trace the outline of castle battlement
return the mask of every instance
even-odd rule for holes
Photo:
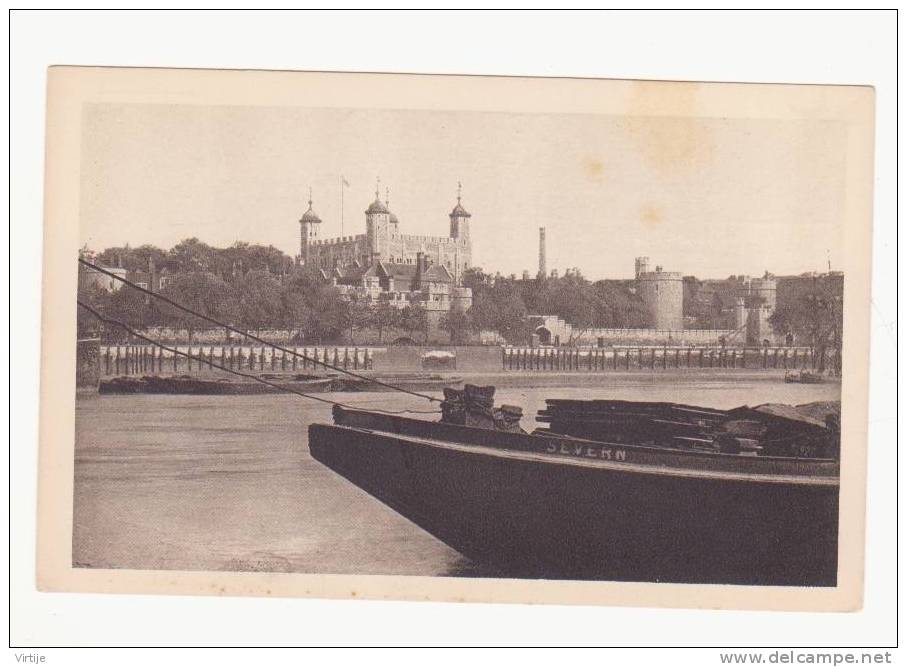
[[[329,246],[355,242],[355,241],[365,239],[365,235],[357,235],[353,236],[336,237],[329,239],[321,239],[312,241],[310,245],[319,246]]]
[[[651,272],[644,272],[639,274],[637,278],[639,280],[664,280],[669,281],[678,280],[682,280],[682,272],[649,271]]]
[[[454,245],[452,244],[462,245],[466,245],[466,240],[455,238],[424,235],[398,234],[399,235],[394,235],[390,238],[406,241],[414,241],[445,244]]]

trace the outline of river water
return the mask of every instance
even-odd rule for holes
[[[314,422],[330,422],[330,406],[292,395],[232,396],[107,395],[79,398],[76,407],[73,566],[108,568],[480,576],[487,573],[342,478],[313,460],[307,451],[307,426]],[[785,384],[776,380],[645,376],[609,378],[607,386],[574,388],[500,388],[495,401],[524,406],[523,428],[534,428],[534,415],[547,398],[618,398],[628,400],[674,401],[721,408],[772,402],[797,403],[840,399],[840,384]],[[382,393],[324,394],[320,396],[364,408],[427,410],[430,404],[409,395]]]

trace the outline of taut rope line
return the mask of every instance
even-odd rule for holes
[[[268,342],[259,337],[211,317],[194,311],[165,296],[142,287],[116,274],[83,259],[79,257],[78,262],[91,269],[116,280],[132,288],[153,298],[158,299],[180,310],[261,344],[336,371],[374,384],[422,398],[434,402],[441,402],[442,399],[410,390],[377,380],[319,360],[280,345]],[[129,331],[134,335],[156,345],[163,346],[156,342],[135,332]],[[98,318],[100,314],[86,305],[80,302],[82,306],[91,311]],[[112,319],[112,323],[129,330],[124,324]]]
[[[291,393],[320,402],[349,409],[359,409],[354,406],[309,394],[255,375],[232,369],[200,356],[193,355],[188,352],[184,352],[154,340],[120,321],[105,316],[95,309],[78,299],[76,303],[102,322],[120,327],[132,335],[153,345],[176,355],[183,356],[198,362],[238,376],[250,379],[275,388],[279,390]],[[441,411],[423,411],[411,410],[391,411],[379,409],[371,409],[371,411],[392,414],[412,413],[417,414],[437,414]]]

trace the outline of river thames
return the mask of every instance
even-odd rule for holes
[[[307,425],[316,422],[331,422],[330,406],[290,394],[251,396],[113,395],[82,397],[77,400],[73,526],[73,565],[77,567],[145,569],[466,576],[490,575],[361,490],[313,460],[307,448]],[[795,404],[840,399],[840,384],[785,384],[776,378],[636,375],[610,376],[594,387],[499,388],[494,401],[523,406],[523,428],[534,429],[534,415],[547,398],[615,399],[681,402],[718,408],[774,402]],[[365,409],[433,409],[429,402],[404,394],[366,392],[318,395]]]

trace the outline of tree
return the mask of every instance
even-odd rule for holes
[[[509,342],[517,344],[526,342],[529,337],[528,312],[517,287],[511,282],[504,280],[497,280],[493,286],[480,292],[478,297],[474,296],[473,305],[469,312],[472,324],[477,329],[488,329],[497,332]]]
[[[386,298],[383,298],[378,301],[373,313],[373,323],[378,333],[378,341],[380,344],[383,340],[383,336],[386,330],[395,327],[400,323],[401,317],[401,313],[399,309],[390,304]]]
[[[777,306],[769,320],[775,332],[784,335],[791,333],[799,338],[807,340],[818,356],[820,373],[825,371],[825,352],[830,347],[836,351],[836,365],[840,365],[841,355],[841,342],[843,327],[843,298],[831,284],[815,280],[810,288],[796,298]]]
[[[316,271],[306,268],[297,270],[284,284],[282,294],[284,325],[296,330],[303,340],[313,340],[319,342],[326,340],[337,340],[345,328],[344,316],[346,305],[336,288],[325,284]]]
[[[352,344],[355,344],[355,332],[363,329],[369,326],[372,322],[373,314],[371,305],[365,298],[357,297],[353,297],[346,302],[343,314],[343,320],[345,328],[349,331],[349,339]]]
[[[124,285],[110,294],[106,302],[105,314],[133,328],[140,329],[152,325],[157,318],[156,316],[159,312],[158,305],[142,293],[128,286]]]
[[[98,254],[95,260],[98,264],[108,267],[121,267],[131,271],[147,271],[150,258],[158,268],[164,264],[167,254],[163,249],[147,244],[132,248],[127,244],[126,246],[108,248]]]
[[[84,281],[80,280],[77,293],[77,301],[85,304],[103,314],[109,311],[108,304],[111,296],[108,292],[91,281]],[[97,336],[105,329],[97,317],[80,306],[77,306],[77,337],[86,338]],[[80,278],[84,271],[80,265]]]
[[[281,290],[280,285],[271,274],[263,270],[254,270],[246,273],[238,283],[236,288],[237,292],[235,310],[236,321],[244,328],[251,329],[280,326],[285,319],[283,311],[284,302],[281,298]]]
[[[408,334],[410,338],[414,338],[414,333],[418,331],[423,333],[426,340],[428,333],[428,319],[427,310],[420,303],[414,303],[403,308],[400,315],[400,325]]]
[[[273,246],[266,246],[238,241],[230,247],[216,251],[217,271],[226,278],[233,276],[234,268],[243,274],[249,271],[263,271],[278,276],[290,273],[293,268],[293,262],[291,258],[281,251]]]
[[[462,286],[472,289],[474,294],[483,289],[488,283],[490,279],[490,275],[485,273],[481,267],[469,267],[464,270],[461,279]]]
[[[471,323],[469,315],[460,309],[452,309],[445,313],[440,319],[439,325],[441,329],[447,332],[450,338],[451,344],[465,344],[468,340],[469,333],[471,328]]]
[[[649,313],[641,297],[631,292],[629,288],[629,281],[600,280],[592,284],[591,289],[595,301],[594,312],[594,326],[602,328],[646,328],[649,318]]]
[[[235,295],[221,278],[206,272],[195,272],[175,275],[168,283],[161,293],[190,310],[220,320],[231,319],[235,312],[233,307]],[[194,316],[165,303],[162,308],[162,315],[166,321],[188,330],[190,343],[195,328],[209,328],[212,324],[203,318]]]
[[[180,242],[169,251],[167,258],[173,262],[181,272],[190,273],[209,273],[214,274],[218,269],[217,260],[218,250],[193,237]]]

